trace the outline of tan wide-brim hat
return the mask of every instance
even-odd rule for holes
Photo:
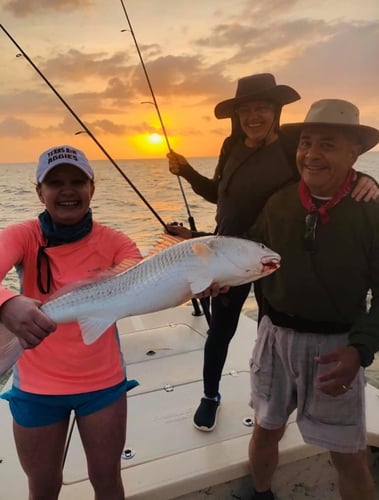
[[[214,111],[216,118],[220,119],[227,118],[231,118],[234,114],[237,107],[246,102],[252,100],[265,100],[277,103],[280,107],[300,99],[300,95],[292,88],[286,85],[277,85],[274,76],[269,73],[263,73],[244,77],[238,80],[237,88],[235,97],[230,99],[225,100],[217,104]]]
[[[332,126],[345,129],[354,132],[357,136],[362,148],[360,155],[374,147],[379,141],[379,131],[373,127],[360,124],[359,119],[359,109],[353,104],[347,101],[339,99],[324,99],[314,102],[311,106],[303,122],[287,124],[283,124],[280,128],[284,137],[288,137],[291,141],[298,140],[302,129],[308,125],[323,125]]]

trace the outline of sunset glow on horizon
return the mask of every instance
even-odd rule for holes
[[[157,111],[162,113],[164,128],[168,131],[170,147],[187,157],[217,156],[224,138],[230,133],[230,120],[217,120],[214,115],[215,104],[234,96],[239,78],[254,73],[269,72],[274,74],[278,84],[290,85],[300,93],[302,100],[284,107],[281,122],[301,121],[312,102],[322,98],[340,98],[350,100],[359,107],[361,123],[379,128],[379,103],[377,97],[379,78],[377,43],[379,36],[379,9],[377,0],[344,0],[309,2],[302,0],[236,0],[232,3],[228,0],[193,0],[189,2],[145,0],[128,0],[128,11],[152,88],[151,92],[120,4],[93,0],[29,0],[2,0],[2,25],[113,158],[142,158],[165,157],[168,148]],[[20,51],[4,32],[0,31],[0,53],[2,72],[0,91],[0,163],[35,161],[42,150],[53,145],[68,144],[84,149],[90,159],[104,159],[104,154],[86,134],[74,135],[83,127],[58,98],[25,57],[16,57]]]
[[[141,134],[131,137],[130,140],[138,150],[140,152],[140,156],[153,158],[165,156],[167,153],[169,148],[168,147],[165,138],[162,134],[154,133],[150,134],[149,133],[145,134]],[[176,142],[175,140],[168,138],[171,147],[171,140],[174,144]]]

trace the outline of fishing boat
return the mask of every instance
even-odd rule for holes
[[[128,393],[128,422],[127,441],[121,458],[122,476],[128,500],[166,500],[170,499],[193,500],[208,499],[227,500],[231,499],[250,500],[253,488],[249,473],[247,450],[254,420],[253,412],[249,405],[249,357],[256,335],[256,322],[242,313],[236,335],[230,345],[221,383],[222,405],[218,415],[218,425],[212,433],[200,432],[192,426],[192,417],[202,392],[202,375],[203,349],[208,327],[204,316],[194,315],[191,303],[168,310],[121,319],[118,323],[122,347],[127,361],[129,379],[137,379],[140,385]],[[273,486],[279,500],[327,499],[332,500],[339,498],[336,482],[336,473],[325,450],[304,444],[295,422],[296,416],[292,414],[280,447],[280,461]],[[7,403],[0,404],[0,500],[23,500],[27,498],[27,482],[18,460],[12,433],[12,420]],[[67,443],[63,475],[64,481],[59,500],[90,500],[94,496],[88,478],[85,458],[74,419]],[[369,451],[379,496],[379,391],[367,383],[366,396]],[[12,383],[9,379],[4,390]]]

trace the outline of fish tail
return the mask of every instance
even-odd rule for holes
[[[0,376],[4,375],[15,363],[22,353],[23,349],[17,337],[7,329],[4,325],[0,324]]]

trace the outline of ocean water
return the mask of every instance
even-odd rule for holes
[[[215,205],[211,204],[194,194],[185,180],[181,181],[184,197],[177,178],[169,172],[167,159],[163,158],[150,160],[118,160],[116,163],[153,209],[164,222],[176,221],[188,226],[188,217],[192,216],[198,230],[213,232],[214,227]],[[147,252],[163,231],[162,225],[154,214],[135,192],[131,186],[108,160],[91,161],[96,177],[95,182],[96,188],[92,204],[94,218],[100,222],[107,224],[126,233],[135,240],[143,253]],[[35,192],[35,164],[29,163],[0,164],[0,228],[13,223],[36,217],[43,209]],[[369,152],[357,161],[356,168],[371,175],[379,181],[379,152]],[[211,178],[218,158],[194,158],[188,160],[202,174]],[[367,371],[370,381],[379,387],[379,356]],[[256,319],[256,304],[252,292],[244,307],[244,313]],[[3,282],[18,291],[18,282],[16,274],[12,271]]]

